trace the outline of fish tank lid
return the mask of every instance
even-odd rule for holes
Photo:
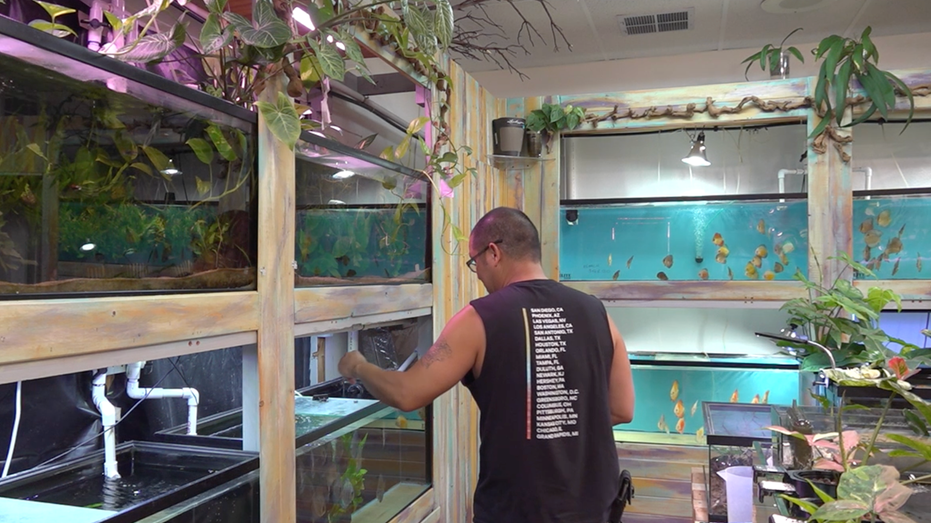
[[[370,154],[362,150],[341,143],[314,132],[305,130],[301,133],[300,138],[295,147],[295,154],[300,158],[335,168],[352,170],[352,165],[362,163],[396,172],[405,176],[419,180],[430,180],[424,173]]]
[[[771,442],[773,438],[773,432],[765,427],[779,424],[779,418],[776,410],[771,404],[742,403],[703,402],[702,405],[705,427],[706,440],[708,445],[723,445],[745,447],[752,447],[754,442]]]
[[[588,199],[566,199],[560,200],[560,207],[583,208],[593,208],[628,205],[650,205],[663,204],[668,205],[708,203],[729,204],[737,202],[758,201],[769,201],[790,200],[794,201],[807,199],[807,193],[761,193],[759,194],[736,194],[714,195],[684,196],[657,196],[622,198]]]
[[[780,354],[738,354],[716,353],[688,353],[666,352],[630,352],[628,355],[631,363],[636,364],[666,365],[675,366],[705,366],[709,367],[724,366],[761,368],[782,368],[797,369],[799,365],[798,360],[792,357]]]
[[[111,86],[113,80],[126,79],[125,85],[120,85],[118,89],[154,105],[165,105],[165,95],[173,98],[171,105],[176,109],[202,114],[204,108],[220,113],[210,115],[212,120],[230,126],[241,126],[243,122],[252,125],[257,124],[257,116],[254,112],[198,90],[193,89],[145,70],[120,61],[65,40],[56,37],[9,18],[0,16],[0,53],[81,81]]]

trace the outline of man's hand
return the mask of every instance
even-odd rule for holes
[[[355,373],[358,366],[363,363],[367,363],[365,358],[357,349],[346,353],[341,359],[338,365],[338,370],[341,375],[345,377],[353,380],[356,378]]]

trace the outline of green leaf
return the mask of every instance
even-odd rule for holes
[[[751,65],[760,59],[761,53],[762,52],[758,52],[744,59],[741,63],[748,63],[748,61]]]
[[[869,513],[869,507],[861,502],[853,500],[839,500],[824,504],[811,514],[813,520],[845,521],[858,519]]]
[[[44,160],[48,161],[45,155],[39,146],[35,143],[31,143],[26,146],[26,148]]]
[[[133,160],[137,157],[138,153],[136,145],[126,133],[118,129],[114,134],[113,138],[115,145],[116,145],[120,155],[128,162]]]
[[[288,42],[292,35],[290,28],[277,16],[270,0],[256,0],[253,5],[253,23],[247,28],[237,24],[243,42],[261,49],[269,49],[281,46]]]
[[[131,164],[130,167],[134,168],[143,172],[150,176],[154,175],[151,169],[148,165],[141,163],[137,162]]]
[[[203,180],[199,177],[195,177],[196,185],[196,189],[198,193],[198,196],[203,196],[210,192],[211,186],[209,182]]]
[[[158,172],[166,170],[170,163],[168,157],[158,149],[150,146],[142,146],[143,151]]]
[[[350,60],[361,66],[365,66],[365,59],[360,47],[353,36],[346,31],[340,31],[340,41],[345,47],[346,57]]]
[[[837,35],[830,35],[822,40],[816,50],[815,56],[816,60],[821,58],[838,40],[843,42],[843,38]]]
[[[525,124],[528,129],[534,132],[541,132],[546,126],[546,115],[540,110],[534,110],[526,118]]]
[[[206,7],[208,8],[209,13],[219,15],[223,13],[227,4],[227,0],[205,0]]]
[[[70,27],[65,25],[56,23],[39,20],[33,20],[28,25],[34,28],[60,38],[70,35],[78,36]]]
[[[770,44],[766,44],[762,49],[760,55],[760,64],[761,70],[765,70],[766,61],[773,46]]]
[[[832,113],[829,111],[822,119],[810,134],[808,138],[813,138],[817,136],[823,132],[827,126],[831,121],[832,117]]]
[[[846,126],[851,127],[857,125],[865,121],[871,117],[875,112],[877,108],[875,104],[871,104],[871,106],[862,114],[858,117],[852,121]],[[872,276],[875,277],[875,275]]]
[[[829,78],[834,79],[837,65],[840,60],[842,53],[844,49],[845,41],[844,39],[838,39],[833,44],[826,55],[825,60],[823,65],[829,74]]]
[[[222,15],[223,19],[227,21],[235,30],[241,34],[245,31],[253,29],[250,21],[240,14],[231,12],[223,12]]]
[[[201,31],[199,39],[203,54],[209,55],[214,54],[226,46],[232,41],[233,35],[231,31],[223,31],[220,25],[218,14],[210,13],[201,29]]]
[[[921,457],[927,460],[931,460],[931,444],[927,441],[923,441],[903,435],[894,433],[887,433],[886,437],[891,440],[906,446],[912,449],[921,455]]]
[[[300,136],[301,128],[299,116],[294,108],[294,104],[288,96],[282,92],[277,92],[277,100],[274,105],[268,102],[261,101],[256,103],[263,118],[274,136],[289,146],[293,152],[296,143]]]
[[[914,97],[911,90],[903,81],[893,74],[889,72],[882,73],[891,81],[898,86],[900,90],[904,92],[909,102],[909,114],[903,127],[899,134],[903,133],[910,123],[914,115]]]
[[[912,410],[908,409],[903,411],[903,414],[910,429],[917,434],[925,437],[929,437],[928,425]]]
[[[557,104],[552,104],[549,108],[549,118],[548,120],[550,124],[556,123],[565,116],[565,112],[561,106]]]
[[[401,141],[395,149],[394,156],[395,160],[399,160],[404,157],[407,153],[409,149],[410,144],[410,140],[406,139]]]
[[[430,122],[430,119],[426,117],[418,117],[410,122],[406,132],[408,136],[412,136],[422,130],[426,124]]]
[[[104,11],[104,15],[107,22],[113,30],[118,33],[122,30],[123,24],[122,20],[119,17],[108,11]]]
[[[781,497],[798,506],[805,511],[810,514],[814,513],[818,508],[818,506],[811,502],[783,494]]]
[[[34,0],[36,4],[40,5],[50,16],[53,20],[59,16],[74,13],[77,11],[72,8],[62,6],[55,4],[50,3],[39,0]]]
[[[573,111],[566,116],[566,128],[569,130],[573,130],[579,126],[580,122],[580,118],[577,113]]]
[[[223,134],[219,127],[214,124],[209,124],[206,129],[208,136],[221,157],[228,161],[234,161],[238,158],[233,149]]]
[[[425,13],[416,7],[410,5],[405,2],[406,8],[402,10],[402,15],[406,25],[416,40],[419,37],[424,37],[430,35],[430,27],[427,22]]]
[[[451,43],[454,31],[454,15],[452,6],[450,0],[435,0],[434,23],[433,22],[434,33],[441,49],[446,50]]]
[[[785,50],[794,56],[802,63],[804,63],[804,58],[800,51],[795,47],[789,47]]]
[[[870,78],[874,81],[879,90],[882,94],[884,102],[889,109],[894,109],[895,105],[895,92],[892,84],[882,71],[870,63],[867,63],[867,70],[868,68]]]
[[[140,38],[137,43],[128,45],[113,54],[113,57],[122,61],[146,63],[159,61],[183,44],[186,37],[186,31],[182,23],[177,23],[169,33],[157,33]]]
[[[185,143],[192,149],[198,160],[207,165],[211,164],[213,161],[213,150],[208,142],[201,138],[191,138]]]
[[[840,67],[835,82],[835,103],[837,108],[836,115],[836,122],[840,126],[844,117],[844,112],[846,105],[847,92],[852,73],[852,61],[846,60]]]
[[[345,63],[342,57],[334,46],[324,42],[318,42],[312,38],[308,38],[308,42],[312,48],[321,68],[321,72],[328,77],[340,81],[345,77]]]

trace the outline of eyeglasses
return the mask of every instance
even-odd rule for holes
[[[491,242],[487,245],[474,256],[470,258],[466,261],[466,265],[474,274],[476,271],[476,259],[483,254],[489,249],[492,244],[500,244],[504,240],[500,239],[495,241]]]

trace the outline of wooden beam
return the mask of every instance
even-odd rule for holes
[[[800,282],[786,281],[751,282],[747,281],[706,281],[606,282],[602,281],[584,282],[563,282],[571,287],[593,295],[604,301],[620,300],[625,301],[732,301],[745,303],[762,302],[781,302],[804,295],[804,287]]]
[[[408,285],[383,285],[344,287],[303,288],[294,290],[294,323],[302,323],[328,321],[354,317],[418,309],[432,306],[433,284],[410,284]]]
[[[253,291],[208,294],[147,296],[34,301],[0,302],[0,365],[84,355],[252,331],[258,328],[258,295]]]
[[[295,158],[292,149],[274,137],[260,112],[258,131],[258,204],[259,214],[258,227],[257,284],[260,319],[257,338],[258,366],[260,459],[260,520],[264,523],[292,522],[296,520],[294,389],[294,279],[295,197]],[[283,74],[271,79],[260,97],[274,105],[277,94],[284,91],[285,83]]]

